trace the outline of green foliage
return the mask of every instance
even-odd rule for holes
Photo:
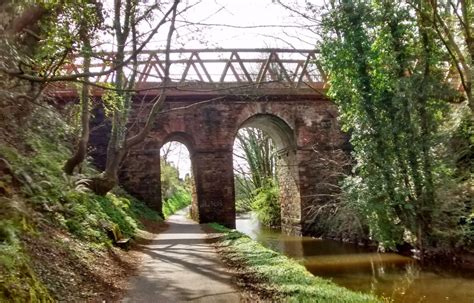
[[[133,204],[139,204],[139,202],[125,197],[119,197],[112,193],[107,194],[105,197],[97,196],[87,192],[67,191],[63,197],[63,206],[69,210],[61,215],[57,214],[60,220],[70,232],[81,238],[86,239],[91,242],[100,243],[107,243],[109,240],[104,227],[109,224],[116,225],[124,236],[128,237],[132,237],[139,226],[138,216],[131,208]]]
[[[239,131],[236,137],[237,149],[243,151],[243,155],[236,154],[235,156],[245,161],[248,166],[248,169],[250,173],[251,181],[254,188],[261,188],[268,178],[275,179],[276,170],[275,169],[275,147],[273,141],[266,133],[259,129],[253,128],[244,128]],[[237,173],[240,173],[246,175],[246,169],[237,169]]]
[[[179,173],[177,168],[163,158],[161,160],[161,187],[163,203],[163,214],[166,219],[177,211],[191,204],[192,197],[191,196],[191,184],[186,183],[186,181],[183,181],[178,178]]]
[[[0,300],[3,302],[54,302],[48,291],[38,278],[31,267],[29,259],[23,250],[18,246],[0,244]]]
[[[242,234],[234,230],[231,230],[214,223],[209,226],[225,234],[218,245],[224,250],[226,255],[231,261],[241,265],[247,273],[269,288],[276,292],[271,301],[280,302],[377,302],[381,301],[374,296],[351,291],[337,285],[327,280],[314,276],[306,270],[304,266],[278,253],[264,247],[257,242]]]
[[[253,128],[245,128],[240,130],[236,137],[236,150],[242,153],[234,153],[234,157],[239,159],[237,163],[244,162],[243,168],[239,163],[237,167],[234,167],[236,188],[236,210],[241,213],[252,210],[256,212],[258,217],[262,224],[269,226],[279,226],[281,219],[280,211],[278,185],[276,181],[276,170],[275,147],[273,142],[269,136],[259,129]]]
[[[44,286],[38,278],[31,267],[30,261],[27,255],[23,249],[19,238],[22,233],[30,233],[33,229],[26,217],[24,207],[20,201],[12,199],[0,198],[0,203],[2,207],[0,214],[0,301],[5,302],[52,302],[53,300]]]
[[[444,167],[436,152],[441,148],[439,130],[448,109],[444,100],[449,99],[455,94],[443,81],[443,65],[441,48],[433,38],[433,30],[426,25],[426,20],[404,2],[364,1],[340,1],[328,9],[323,19],[323,35],[322,52],[325,66],[329,74],[330,89],[329,94],[339,107],[343,128],[352,133],[353,156],[355,163],[353,175],[345,179],[343,186],[346,200],[363,216],[370,226],[371,236],[387,249],[405,240],[421,248],[432,247],[436,245],[433,235],[432,224],[436,215],[433,211],[441,207],[436,196],[437,185],[443,182],[442,171]]]
[[[461,251],[474,252],[474,226],[472,218],[472,214],[474,207],[474,200],[472,200],[472,182],[474,163],[472,160],[474,157],[474,132],[473,121],[469,109],[461,106],[451,112],[446,122],[442,125],[440,137],[443,143],[443,148],[437,151],[440,156],[443,159],[442,164],[438,169],[438,174],[440,181],[437,187],[437,196],[440,201],[438,209],[434,210],[433,233],[436,239],[438,251],[445,254],[451,254],[454,250]]]
[[[161,167],[161,176],[160,174],[161,182],[161,186],[162,196],[164,200],[168,199],[174,195],[174,193],[183,188],[182,182],[179,178],[179,174],[178,169],[164,159],[162,158],[160,163]]]
[[[159,219],[158,215],[150,210],[141,202],[119,191],[120,195],[109,193],[104,197],[95,195],[79,182],[88,182],[80,177],[67,177],[62,170],[64,161],[68,158],[70,152],[64,145],[61,137],[52,134],[66,132],[61,120],[52,117],[49,111],[41,111],[42,119],[38,119],[39,125],[32,125],[32,132],[27,135],[27,142],[35,156],[24,156],[5,146],[1,148],[0,153],[5,155],[15,168],[17,173],[23,177],[25,185],[23,189],[29,200],[36,208],[49,211],[57,221],[72,233],[81,238],[97,243],[105,243],[109,242],[104,225],[108,223],[117,225],[125,236],[132,236],[140,224],[138,218],[143,215],[148,218]],[[49,129],[48,133],[42,130]],[[15,156],[9,159],[9,155]]]
[[[39,20],[33,19],[34,24],[30,24],[31,35],[39,38],[33,39],[23,38],[20,44],[24,53],[29,56],[28,60],[23,61],[23,71],[29,74],[39,75],[47,77],[58,75],[61,71],[60,66],[68,62],[72,56],[67,55],[76,54],[76,50],[80,50],[82,47],[79,42],[83,36],[87,36],[92,40],[102,28],[103,17],[102,6],[101,2],[91,1],[37,1],[33,2],[20,0],[22,1],[13,1],[13,9],[19,17],[26,11],[35,10],[39,16]],[[41,9],[41,13],[37,12]]]
[[[279,189],[270,178],[268,181],[263,184],[263,187],[256,189],[256,194],[253,201],[252,206],[252,210],[256,212],[258,218],[261,223],[267,226],[280,226],[281,220],[281,214],[279,196]]]
[[[191,204],[191,193],[187,190],[182,187],[179,187],[172,195],[172,196],[166,199],[163,204],[163,214],[166,219],[177,211]]]
[[[243,176],[239,174],[234,174],[235,192],[236,213],[246,213],[251,211],[252,209],[253,194],[255,193],[255,189],[253,183],[249,180],[245,180],[246,176]]]
[[[21,234],[34,232],[34,225],[29,218],[33,214],[41,214],[41,220],[47,220],[51,223],[63,228],[84,241],[85,244],[95,248],[111,244],[105,226],[115,226],[125,236],[132,237],[140,225],[139,218],[160,220],[159,216],[141,202],[127,195],[119,189],[114,193],[109,193],[105,197],[96,195],[88,191],[80,177],[71,178],[63,174],[62,167],[70,152],[63,144],[69,130],[53,111],[46,109],[39,109],[34,114],[35,118],[24,138],[26,152],[0,143],[0,156],[8,160],[22,184],[20,201],[0,197],[0,269],[0,301],[25,302],[48,302],[53,301],[39,281],[31,267],[31,263],[21,244]],[[85,167],[89,172],[93,169]]]

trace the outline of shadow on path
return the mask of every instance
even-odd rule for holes
[[[143,262],[138,276],[132,278],[127,295],[121,302],[239,302],[241,297],[232,283],[232,276],[227,272],[210,243],[206,239],[207,235],[202,229],[200,225],[191,220],[186,218],[186,212],[183,210],[167,219],[168,229],[158,234],[150,243],[139,245],[140,249],[144,254]]]

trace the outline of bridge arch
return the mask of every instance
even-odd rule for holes
[[[280,182],[282,209],[282,229],[285,233],[298,234],[307,230],[311,223],[307,216],[307,209],[320,200],[315,198],[326,194],[328,170],[321,159],[330,155],[333,149],[340,149],[347,138],[339,129],[337,121],[337,112],[334,105],[322,96],[283,96],[264,98],[258,95],[242,97],[233,95],[220,98],[211,102],[199,102],[209,96],[196,95],[192,98],[177,96],[171,98],[165,103],[163,112],[156,121],[153,129],[145,142],[131,151],[123,168],[122,183],[126,189],[145,201],[153,208],[160,210],[162,206],[159,188],[160,176],[159,149],[163,143],[174,140],[185,144],[190,152],[195,188],[192,211],[192,217],[202,223],[217,222],[229,227],[235,227],[235,195],[233,161],[233,145],[235,136],[240,128],[247,126],[257,127],[267,132],[273,139],[277,145],[280,167],[287,168],[277,177],[286,179]]]
[[[184,132],[179,131],[175,131],[167,134],[166,135],[163,139],[160,144],[160,147],[164,146],[167,143],[174,141],[178,142],[184,145],[185,145],[189,152],[190,156],[192,156],[195,146],[194,140],[191,135],[188,134]]]
[[[275,143],[278,151],[285,150],[294,150],[296,146],[295,138],[293,129],[288,125],[288,123],[281,118],[276,115],[272,114],[262,113],[257,113],[248,118],[240,124],[237,131],[243,128],[250,127],[256,128],[260,129],[269,135]]]
[[[296,152],[297,148],[295,132],[286,121],[276,115],[267,113],[256,113],[242,122],[234,137],[237,136],[238,130],[249,127],[260,129],[272,139],[276,148],[276,173],[280,190],[279,195],[279,199],[281,210],[281,218],[282,230],[287,233],[298,233],[300,230],[295,230],[295,226],[299,227],[301,219],[301,207],[298,171],[298,165],[296,157]]]
[[[196,181],[195,181],[197,173],[194,169],[195,166],[193,162],[193,154],[195,149],[195,145],[194,140],[191,135],[181,131],[175,131],[167,134],[164,138],[161,143],[161,148],[165,146],[168,143],[177,142],[185,146],[189,155],[190,166],[191,172],[190,178],[191,182],[191,214],[198,213],[198,197],[196,191]],[[162,197],[163,201],[161,201],[162,206],[164,202],[164,197]],[[160,184],[161,182],[161,175],[160,177]]]

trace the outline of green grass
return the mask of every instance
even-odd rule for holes
[[[191,204],[191,193],[183,188],[178,188],[178,190],[169,198],[164,201],[163,206],[163,214],[166,219],[177,211]]]
[[[219,243],[220,247],[223,248],[225,255],[234,263],[243,265],[247,271],[259,281],[261,281],[276,292],[276,297],[271,299],[286,302],[342,302],[346,303],[361,302],[382,302],[380,299],[372,295],[355,292],[339,286],[330,281],[314,276],[306,270],[304,266],[285,256],[264,247],[262,245],[243,234],[234,230],[230,230],[213,222],[210,226],[224,235]]]

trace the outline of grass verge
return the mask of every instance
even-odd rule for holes
[[[372,295],[352,291],[337,285],[330,281],[314,276],[306,270],[304,266],[285,256],[266,248],[242,233],[228,229],[218,224],[212,223],[208,225],[223,235],[217,243],[218,250],[226,263],[237,271],[238,284],[245,290],[256,294],[261,299],[277,302],[312,302],[316,303],[331,302],[353,303],[358,302],[383,302],[378,298]]]

